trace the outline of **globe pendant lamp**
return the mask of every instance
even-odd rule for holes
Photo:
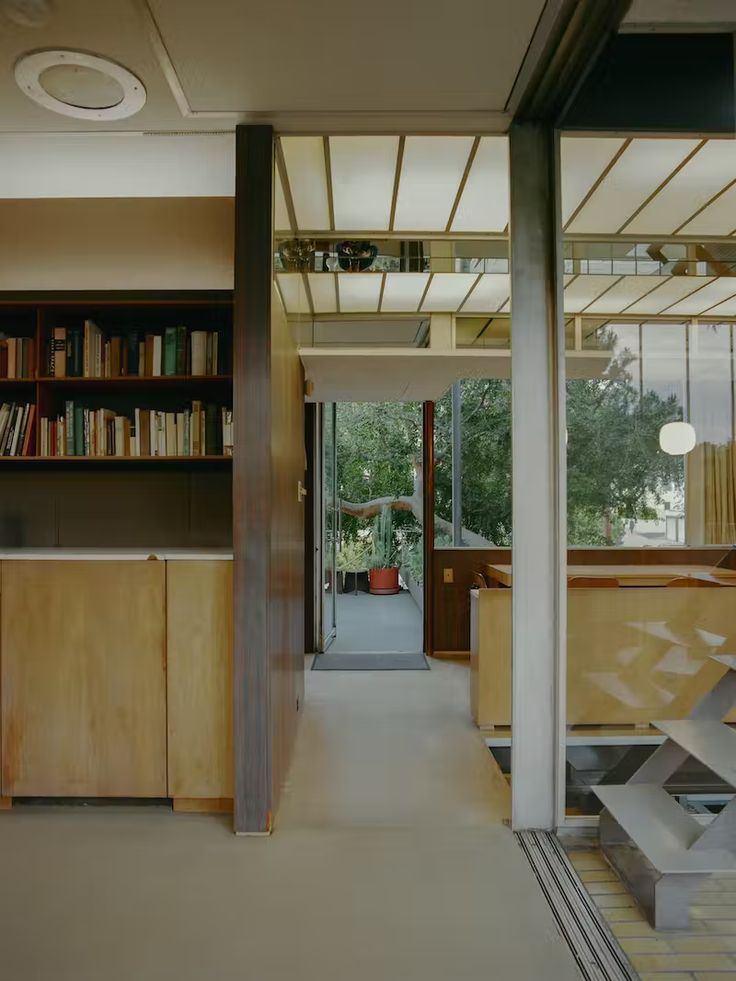
[[[666,453],[673,456],[686,455],[696,446],[696,433],[694,427],[689,423],[680,421],[667,423],[660,429],[659,440],[661,449]]]

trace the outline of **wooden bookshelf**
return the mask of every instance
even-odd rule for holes
[[[0,403],[33,404],[35,409],[27,455],[0,455],[0,464],[51,462],[57,467],[76,466],[81,462],[101,467],[137,462],[151,468],[189,463],[195,468],[215,464],[227,465],[232,457],[226,454],[160,455],[41,455],[41,420],[61,418],[67,400],[88,411],[104,408],[133,421],[135,408],[166,413],[188,412],[193,401],[217,406],[217,424],[220,435],[220,409],[232,409],[232,298],[225,294],[130,294],[115,296],[94,293],[87,295],[66,293],[40,297],[0,296],[0,337],[33,339],[35,369],[31,377],[0,378]],[[218,361],[228,369],[215,374],[118,374],[113,376],[68,374],[57,376],[47,374],[48,350],[56,327],[79,331],[89,319],[101,330],[104,339],[117,338],[124,349],[129,336],[159,335],[164,348],[166,328],[187,327],[186,343],[190,345],[194,330],[218,335]],[[191,346],[187,353],[187,362],[191,357]]]

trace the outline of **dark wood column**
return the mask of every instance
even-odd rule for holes
[[[233,359],[234,423],[233,485],[234,633],[233,663],[234,731],[234,828],[237,833],[269,833],[272,823],[272,732],[270,702],[270,673],[271,489],[272,483],[271,422],[271,326],[274,144],[271,126],[237,126],[236,133],[235,268]]]

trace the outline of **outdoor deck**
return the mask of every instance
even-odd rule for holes
[[[337,636],[329,648],[330,653],[385,652],[416,652],[423,649],[423,632],[422,615],[415,601],[406,590],[396,595],[388,596],[374,596],[364,592],[337,594]]]

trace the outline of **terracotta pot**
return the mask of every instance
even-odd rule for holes
[[[377,595],[397,594],[400,590],[399,583],[399,571],[398,567],[385,569],[381,568],[371,569],[369,573],[370,593]]]

